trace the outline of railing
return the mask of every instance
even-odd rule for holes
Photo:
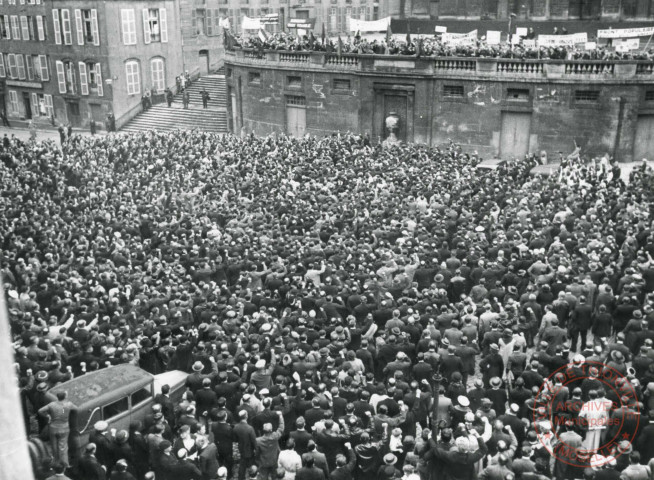
[[[502,73],[509,73],[532,74],[542,75],[544,71],[544,64],[539,61],[527,61],[515,60],[499,59],[497,62],[497,66],[496,71]]]
[[[295,63],[310,63],[310,53],[288,52],[280,52],[279,57],[280,62]]]
[[[239,57],[244,64],[289,66],[296,65],[312,69],[339,69],[351,71],[374,71],[379,68],[386,69],[396,63],[396,67],[402,69],[407,62],[411,63],[410,69],[417,74],[472,75],[525,78],[566,78],[573,79],[579,75],[587,79],[603,79],[610,77],[626,79],[654,75],[654,61],[636,60],[578,60],[524,59],[473,57],[425,57],[390,55],[358,54],[349,53],[338,56],[335,52],[307,51],[255,50],[236,47],[233,52],[226,51],[228,62],[238,62]]]
[[[434,62],[434,68],[437,70],[443,70],[466,71],[476,71],[476,59],[472,59],[450,58],[444,57],[446,58],[437,58]]]
[[[598,61],[588,60],[584,61],[565,61],[565,74],[587,74],[592,75],[613,74],[615,69],[615,63],[610,61]]]
[[[357,56],[348,55],[339,57],[336,55],[331,55],[327,54],[326,63],[328,65],[344,67],[357,67],[359,64],[359,60]]]

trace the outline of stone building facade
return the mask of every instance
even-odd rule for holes
[[[1,104],[10,119],[32,120],[36,123],[69,123],[75,127],[88,127],[91,117],[101,126],[105,124],[109,113],[113,113],[118,128],[141,110],[141,99],[144,94],[158,95],[167,87],[175,85],[175,77],[183,72],[181,44],[181,30],[179,26],[179,8],[176,0],[150,0],[101,2],[97,0],[56,0],[45,2],[37,0],[5,0],[1,10],[0,23],[10,28],[1,30],[0,57]]]
[[[527,153],[572,151],[575,142],[588,154],[612,154],[622,161],[654,156],[654,63],[632,61],[602,62],[456,58],[424,58],[368,55],[336,55],[316,53],[266,51],[265,58],[257,58],[256,52],[237,50],[226,55],[229,108],[232,131],[263,135],[279,132],[300,136],[306,133],[322,136],[338,131],[367,132],[375,144],[386,139],[385,120],[392,112],[400,116],[398,136],[401,140],[436,146],[451,139],[485,156],[521,156]]]

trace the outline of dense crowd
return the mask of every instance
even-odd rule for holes
[[[553,47],[528,47],[521,43],[513,45],[507,43],[489,44],[484,36],[478,39],[473,44],[463,45],[454,45],[443,42],[440,36],[407,35],[406,40],[400,40],[395,37],[391,37],[384,40],[362,38],[358,35],[344,39],[326,39],[316,38],[313,34],[300,37],[291,34],[280,33],[269,36],[264,40],[257,36],[237,37],[233,45],[259,50],[306,51],[322,51],[330,53],[394,55],[410,55],[442,57],[467,57],[568,60],[652,60],[654,56],[654,49],[619,52],[607,45],[598,45],[593,51],[582,48],[561,46]]]
[[[27,428],[52,442],[52,456],[36,466],[39,478],[119,479],[208,480],[229,478],[305,480],[389,479],[418,480],[520,479],[650,479],[654,449],[654,232],[652,228],[653,173],[643,163],[624,184],[619,164],[608,157],[588,160],[575,151],[551,177],[531,177],[532,158],[510,161],[485,174],[475,168],[481,159],[452,144],[437,148],[415,145],[380,148],[361,136],[239,138],[187,131],[94,137],[71,136],[59,150],[52,142],[28,143],[5,137],[0,154],[0,265],[15,345],[16,368]],[[157,393],[152,411],[125,430],[113,431],[106,421],[97,422],[82,455],[66,451],[69,413],[76,408],[62,391],[48,392],[57,383],[128,362],[154,374],[176,369],[189,372],[181,401],[173,401],[167,388]]]

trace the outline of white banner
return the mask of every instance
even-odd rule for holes
[[[585,43],[589,40],[586,32],[582,32],[584,33],[579,33],[567,35],[538,35],[538,45],[542,47],[543,46],[573,46],[579,43]]]
[[[528,34],[528,29],[525,27],[520,27],[516,28],[516,35],[519,37],[526,37]]]
[[[478,32],[476,29],[468,33],[442,33],[442,39],[443,43],[448,44],[454,46],[466,45],[475,43],[477,39]]]
[[[654,26],[650,27],[634,28],[622,29],[618,29],[598,30],[597,37],[600,38],[609,38],[613,39],[618,38],[631,38],[645,36],[649,36],[654,34]]]
[[[586,50],[596,50],[597,48],[597,43],[595,42],[586,42],[585,47]]]
[[[246,16],[244,16],[242,22],[241,28],[244,30],[257,30],[261,29],[261,22],[259,18],[250,18]]]
[[[486,36],[486,40],[489,45],[497,45],[501,43],[501,31],[498,31],[488,30]]]
[[[229,18],[220,18],[219,21],[219,26],[223,28],[230,29],[230,23]]]
[[[368,21],[350,18],[349,19],[349,30],[355,32],[381,32],[386,31],[391,21],[391,16],[375,21]]]
[[[437,26],[439,25],[435,26],[435,33],[446,33],[447,31],[447,27],[445,26]]]
[[[521,41],[524,48],[536,48],[537,46],[536,40],[532,39],[525,39]]]
[[[629,38],[631,39],[616,40],[615,47],[616,51],[621,52],[625,52],[634,50],[638,50],[640,46],[640,40],[637,38]]]

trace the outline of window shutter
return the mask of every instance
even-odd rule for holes
[[[40,116],[40,112],[38,96],[36,93],[31,93],[32,112],[38,116]]]
[[[7,39],[11,39],[10,20],[8,15],[4,15],[4,22]]]
[[[0,78],[2,78],[6,77],[6,73],[4,59],[4,55],[0,53]]]
[[[13,91],[9,91],[10,101],[13,113],[19,113],[18,106],[18,97],[17,92],[12,90]]]
[[[55,9],[52,11],[53,17],[53,22],[55,38],[55,43],[59,45],[62,43],[61,32],[59,16],[59,11]]]
[[[39,60],[40,76],[42,81],[49,81],[49,71],[48,66],[47,59],[46,55],[39,55]]]
[[[63,61],[55,61],[56,66],[57,76],[58,83],[59,93],[66,93],[67,89],[66,88],[66,78]]]
[[[145,8],[144,8],[142,12],[143,12],[143,20],[144,40],[145,44],[150,44],[151,42],[151,33],[149,13],[149,9]]]
[[[18,40],[22,39],[21,38],[21,34],[18,16],[12,14],[11,19],[12,29],[12,33],[13,39]]]
[[[121,19],[123,35],[123,43],[126,45],[130,44],[129,43],[128,21],[128,10],[124,9],[121,9]]]
[[[91,13],[91,26],[94,43],[95,47],[100,45],[100,41],[98,23],[97,10],[92,8]]]
[[[20,16],[20,21],[22,33],[22,37],[24,41],[28,41],[30,40],[29,36],[29,32],[28,21],[27,16]]]
[[[79,70],[80,78],[81,94],[83,95],[87,95],[89,94],[88,83],[87,71],[86,64],[83,62],[79,62]]]
[[[62,25],[63,29],[64,43],[66,45],[72,45],[72,33],[71,28],[70,13],[68,9],[62,9],[61,12]]]
[[[46,112],[49,118],[54,116],[54,111],[53,104],[52,95],[48,94],[44,94],[44,101],[46,108]]]
[[[101,65],[100,63],[96,63],[96,68],[97,88],[97,92],[98,96],[103,96],[103,81],[101,71]]]
[[[167,43],[168,41],[167,24],[167,15],[166,8],[161,8],[159,9],[160,17],[160,34],[161,42],[163,43]]]
[[[7,58],[8,62],[9,76],[11,78],[15,78],[17,77],[16,68],[16,61],[15,54],[8,54]]]
[[[76,28],[77,36],[77,41],[78,45],[84,45],[84,33],[82,21],[82,17],[81,10],[79,9],[75,9],[74,11]]]
[[[26,77],[24,58],[22,54],[16,54],[16,59],[18,74],[18,78],[23,81]]]
[[[38,33],[38,40],[41,41],[45,41],[45,32],[44,28],[43,17],[41,16],[36,16],[37,29]]]
[[[213,34],[213,26],[212,9],[207,9],[206,12],[206,32],[208,36],[212,36]]]
[[[25,56],[25,60],[27,73],[27,77],[30,81],[34,80],[34,69],[33,56],[28,54],[26,55]]]

